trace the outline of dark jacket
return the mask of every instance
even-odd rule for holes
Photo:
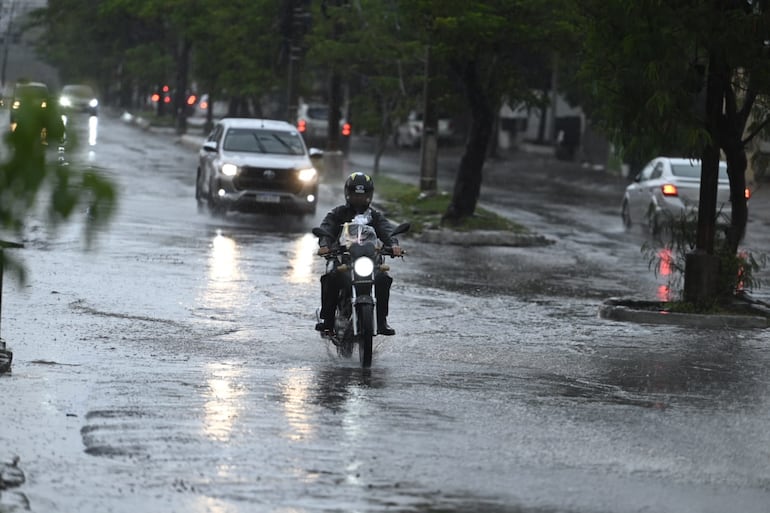
[[[341,205],[329,211],[321,223],[320,227],[324,230],[334,235],[334,240],[327,237],[319,237],[319,246],[332,247],[338,240],[344,223],[352,221],[356,214],[354,210],[347,205]],[[384,215],[372,208],[369,208],[371,219],[370,225],[375,229],[377,236],[385,246],[398,246],[398,240],[390,235],[394,228]]]

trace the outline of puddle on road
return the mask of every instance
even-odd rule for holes
[[[547,387],[553,387],[555,395],[563,396],[569,398],[576,398],[605,403],[621,405],[636,406],[647,408],[663,409],[667,407],[664,397],[656,398],[646,398],[615,385],[562,376],[541,376]]]
[[[574,377],[552,374],[538,376],[556,395],[599,402],[655,408],[663,408],[680,405],[702,409],[721,408],[725,405],[750,404],[759,400],[767,374],[762,362],[753,361],[750,350],[744,350],[743,345],[727,336],[727,340],[719,341],[717,333],[712,334],[712,341],[705,332],[701,343],[691,341],[681,348],[672,340],[670,346],[651,352],[649,347],[643,350],[621,347],[597,349],[605,355],[590,373],[580,377]]]

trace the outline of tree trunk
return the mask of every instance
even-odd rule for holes
[[[748,119],[757,94],[752,91],[749,83],[745,82],[742,86],[746,89],[739,96],[729,83],[726,92],[724,121],[720,126],[720,145],[725,154],[730,185],[730,193],[731,211],[730,225],[726,233],[726,242],[729,249],[733,254],[737,253],[738,247],[744,236],[748,217],[747,201],[745,197],[746,181],[745,173],[748,163],[745,144],[743,137]],[[739,110],[738,105],[740,97],[744,103]]]
[[[491,101],[479,78],[476,62],[472,61],[464,64],[461,75],[466,97],[471,108],[471,121],[468,139],[455,181],[452,198],[442,220],[451,223],[456,224],[473,215],[478,201],[482,180],[482,172],[488,146],[494,122],[494,114]]]
[[[546,130],[548,115],[548,104],[544,101],[540,108],[540,115],[538,128],[537,143],[540,144],[544,144],[546,141]],[[542,93],[544,98],[548,95],[548,91],[543,89]]]
[[[190,40],[183,37],[179,43],[177,61],[177,71],[175,83],[174,105],[176,126],[176,130],[179,135],[187,132],[187,104],[188,82],[190,55],[192,48],[192,44]]]
[[[714,244],[718,179],[720,126],[723,121],[723,109],[726,87],[728,87],[726,81],[729,74],[723,58],[713,50],[710,55],[706,89],[705,122],[711,141],[704,150],[701,162],[702,166],[696,244],[696,250],[709,254],[713,254]]]
[[[696,305],[703,306],[710,304],[716,296],[717,290],[715,272],[718,268],[718,258],[714,253],[714,246],[716,219],[716,206],[719,164],[719,128],[723,118],[723,108],[726,86],[725,77],[729,76],[725,71],[724,61],[713,49],[709,58],[709,66],[706,88],[705,123],[711,139],[703,150],[701,161],[701,177],[695,252],[686,255],[684,279],[684,299]]]
[[[740,140],[733,140],[723,146],[727,161],[727,169],[730,181],[730,188],[731,214],[730,225],[727,231],[727,243],[731,253],[737,253],[738,247],[744,236],[748,217],[748,210],[745,195],[746,182],[745,173],[747,166],[747,159],[745,150]]]
[[[332,69],[329,88],[329,113],[327,131],[327,145],[326,150],[331,151],[340,151],[340,146],[339,142],[340,136],[340,124],[341,118],[340,113],[342,106],[342,77],[338,71]]]
[[[214,127],[213,113],[214,95],[210,92],[208,95],[207,107],[205,111],[205,120],[204,124],[203,129],[204,134],[208,135]],[[213,91],[216,89],[213,87],[209,87],[209,91]]]

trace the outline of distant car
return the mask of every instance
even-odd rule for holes
[[[298,108],[297,117],[297,127],[300,132],[308,147],[316,147],[322,149],[327,148],[330,110],[328,105],[321,103],[309,103],[301,102]],[[341,151],[347,151],[349,147],[349,141],[351,133],[351,127],[342,113],[340,113],[339,132],[339,146]]]
[[[11,131],[16,131],[20,125],[30,124],[40,130],[40,137],[43,144],[48,144],[51,134],[56,134],[59,143],[63,144],[66,138],[65,123],[56,106],[51,103],[51,97],[49,89],[44,82],[16,82],[11,98],[9,118]]]
[[[195,117],[206,118],[208,109],[211,108],[212,116],[214,118],[220,118],[226,115],[228,108],[227,102],[223,101],[215,101],[210,106],[209,98],[209,94],[203,93],[192,106],[190,116]]]
[[[621,214],[624,226],[628,228],[636,224],[647,226],[652,233],[658,233],[668,217],[675,220],[697,211],[700,191],[701,161],[696,159],[661,157],[657,157],[645,165],[640,173],[635,177],[634,182],[627,186],[621,203]],[[731,212],[730,189],[726,162],[719,162],[719,168],[717,198],[717,211],[725,219],[729,219]],[[748,199],[749,195],[748,188],[745,193]]]
[[[94,116],[98,115],[99,102],[97,96],[92,88],[88,85],[74,84],[70,84],[63,87],[59,98],[59,104],[63,112],[85,112]]]
[[[411,148],[420,146],[423,132],[423,115],[415,111],[411,111],[406,120],[398,125],[394,134],[394,142],[397,147],[409,147]],[[450,143],[454,135],[454,131],[451,119],[447,117],[439,117],[438,121],[437,134],[439,143]]]
[[[19,117],[27,113],[34,115],[45,113],[49,110],[50,94],[49,88],[46,84],[39,82],[20,82],[15,85],[14,88],[10,105],[10,122],[12,126],[18,121]]]
[[[200,149],[195,194],[199,206],[207,205],[212,213],[219,214],[232,211],[303,215],[315,215],[318,196],[319,177],[301,135],[295,126],[284,121],[249,118],[223,118],[217,122]]]

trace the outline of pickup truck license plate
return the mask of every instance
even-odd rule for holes
[[[275,194],[256,194],[256,201],[262,203],[280,203],[280,196]]]

